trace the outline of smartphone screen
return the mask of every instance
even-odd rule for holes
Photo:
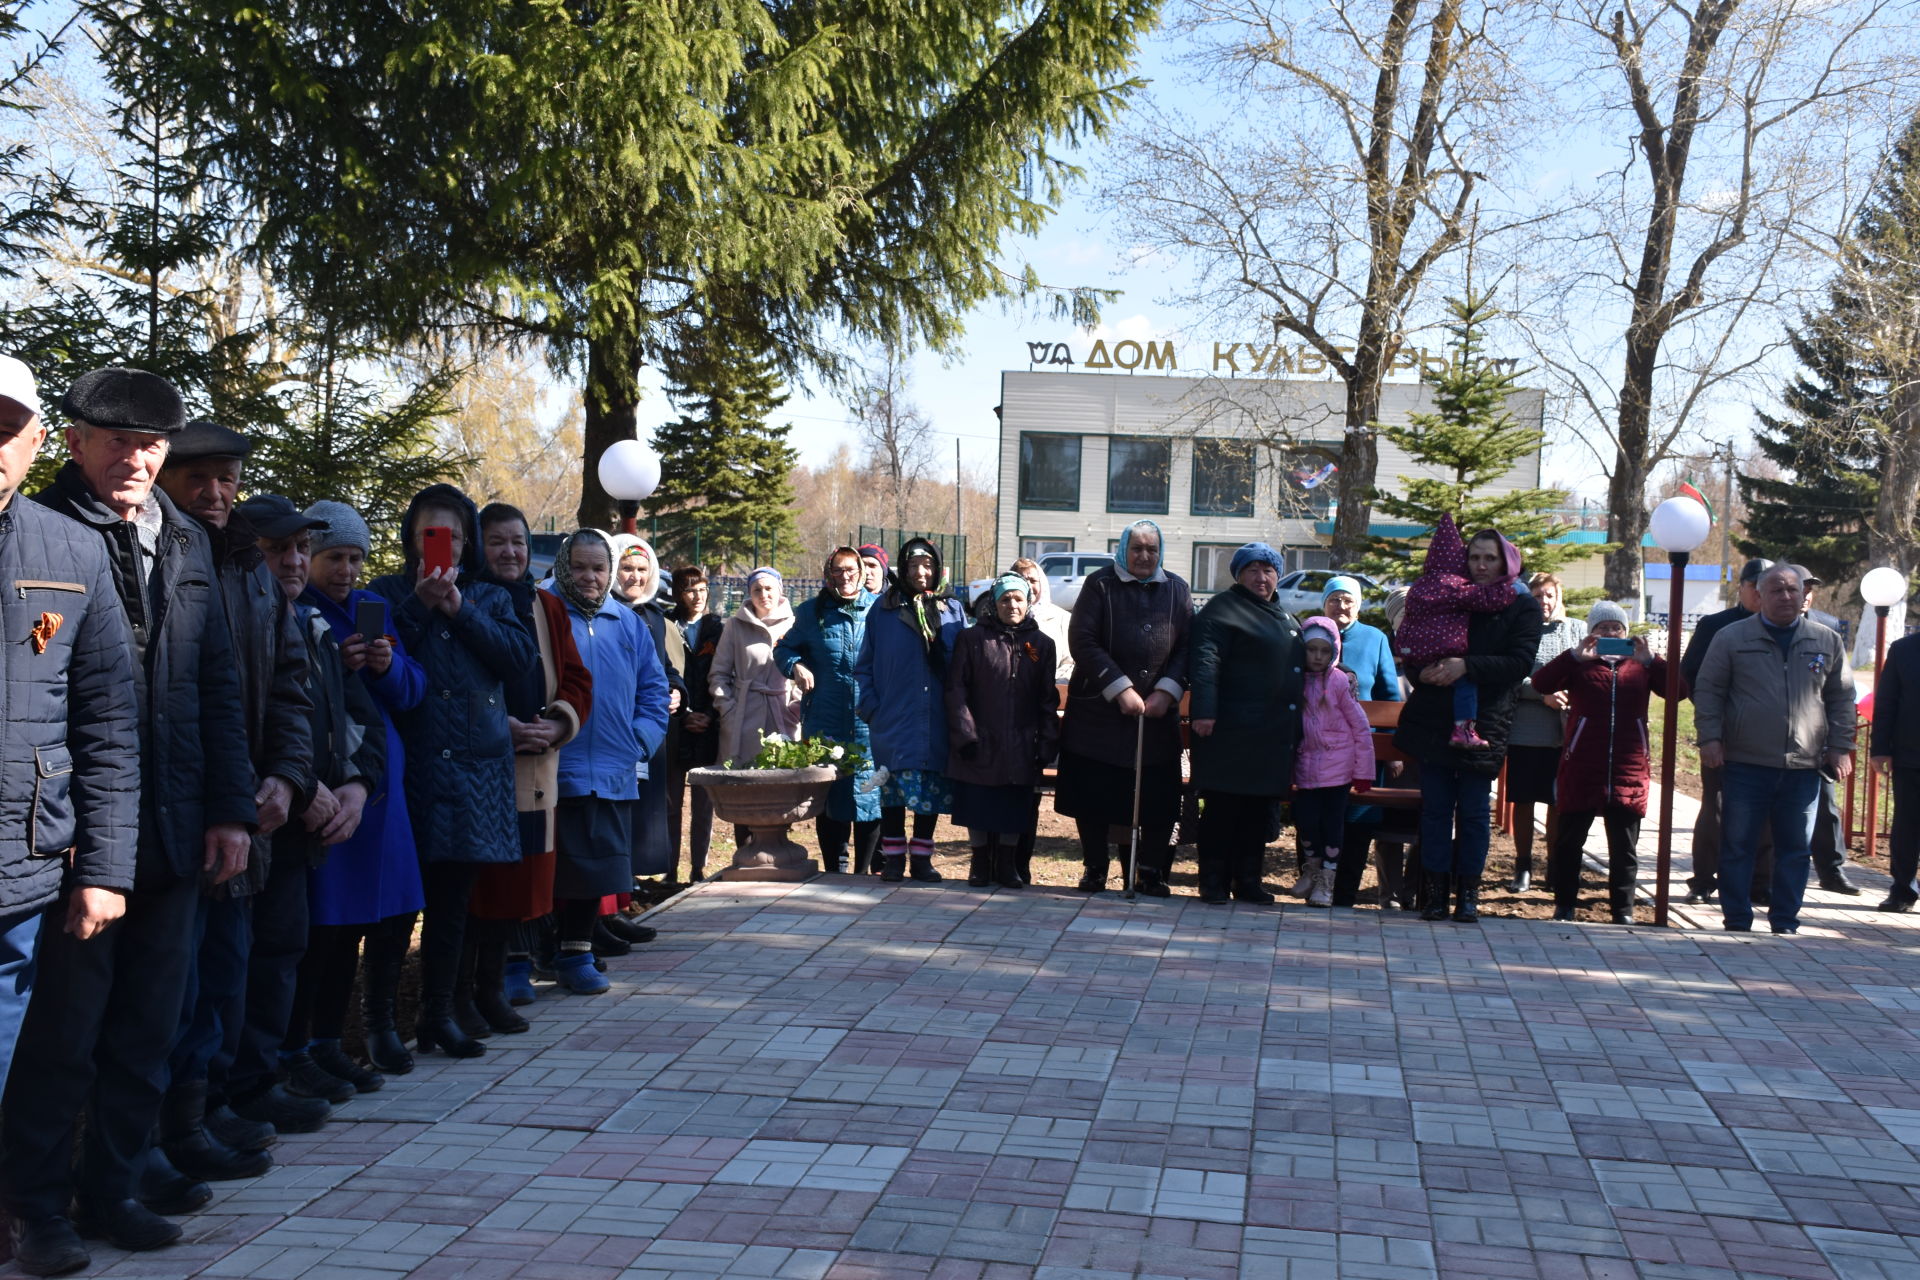
[[[356,623],[356,631],[364,640],[371,641],[386,635],[384,605],[377,601],[363,601],[357,602],[355,615]]]
[[[1604,657],[1632,657],[1634,650],[1633,642],[1629,639],[1597,638],[1595,648],[1596,655]]]
[[[451,539],[451,530],[444,527],[434,526],[422,529],[423,567],[429,571],[435,570],[450,571],[453,567],[453,559]]]

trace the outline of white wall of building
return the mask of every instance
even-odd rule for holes
[[[1137,514],[1107,511],[1110,437],[1131,435],[1169,438],[1173,442],[1166,514],[1147,513],[1167,534],[1167,566],[1184,577],[1192,575],[1195,545],[1238,545],[1258,539],[1291,549],[1320,550],[1328,540],[1313,530],[1318,513],[1282,514],[1283,500],[1296,507],[1298,491],[1286,482],[1280,458],[1256,449],[1256,495],[1252,517],[1192,514],[1193,439],[1284,439],[1325,444],[1338,453],[1345,389],[1338,381],[1025,371],[1002,373],[996,566],[1009,565],[1029,539],[1070,540],[1074,550],[1103,550]],[[1081,435],[1078,507],[1070,511],[1021,508],[1020,440],[1026,432]],[[1432,407],[1431,388],[1419,383],[1387,383],[1382,389],[1381,420],[1395,424]],[[1394,493],[1399,479],[1420,470],[1402,450],[1382,436],[1376,486]],[[1497,490],[1538,487],[1540,459],[1536,453],[1490,487]],[[1538,390],[1520,390],[1508,401],[1521,423],[1540,424],[1545,398]]]

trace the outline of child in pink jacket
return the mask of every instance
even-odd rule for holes
[[[1292,810],[1308,885],[1307,904],[1316,907],[1330,907],[1350,792],[1364,792],[1371,788],[1375,767],[1371,728],[1361,707],[1352,675],[1337,665],[1342,648],[1338,625],[1326,616],[1314,616],[1303,623],[1302,636],[1307,658],[1302,704],[1302,730],[1295,764]]]
[[[1413,673],[1441,659],[1464,656],[1469,642],[1469,613],[1497,613],[1510,605],[1516,593],[1514,581],[1522,565],[1518,550],[1503,538],[1504,576],[1488,584],[1475,584],[1467,575],[1467,548],[1451,515],[1442,515],[1432,535],[1422,572],[1408,589],[1404,615],[1393,636],[1402,671]],[[1448,746],[1463,749],[1480,749],[1489,745],[1477,732],[1477,686],[1463,678],[1453,684],[1454,728]]]

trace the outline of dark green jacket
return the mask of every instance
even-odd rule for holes
[[[1191,719],[1216,721],[1212,735],[1192,737],[1192,768],[1196,789],[1244,795],[1280,796],[1290,791],[1301,718],[1299,707],[1304,683],[1304,648],[1297,622],[1276,603],[1259,600],[1238,583],[1214,596],[1194,619],[1190,641]]]

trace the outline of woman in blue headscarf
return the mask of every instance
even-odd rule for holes
[[[1143,518],[1122,530],[1113,565],[1087,576],[1076,602],[1068,635],[1074,670],[1069,682],[1054,806],[1057,813],[1075,819],[1084,855],[1080,890],[1097,893],[1106,887],[1111,863],[1110,827],[1130,827],[1134,814],[1135,750],[1144,720],[1139,813],[1143,830],[1136,888],[1152,896],[1167,896],[1166,875],[1172,859],[1171,835],[1179,812],[1181,747],[1178,708],[1186,687],[1192,604],[1188,584],[1163,568],[1164,541],[1158,524]]]

